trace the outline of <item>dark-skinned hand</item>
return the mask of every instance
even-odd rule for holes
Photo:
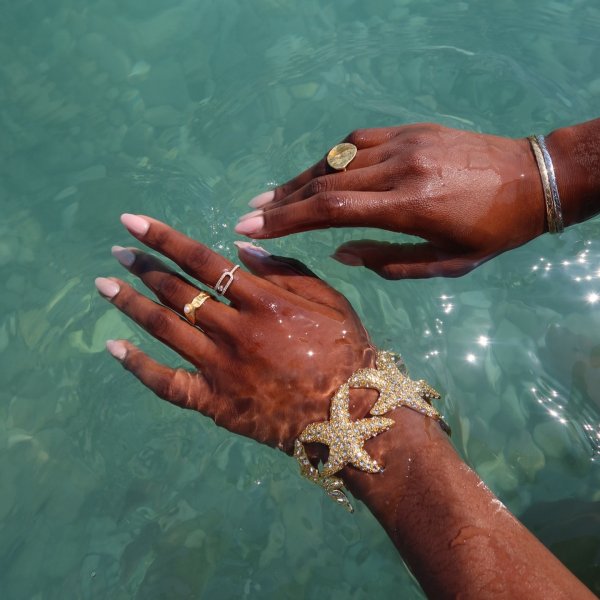
[[[214,419],[219,426],[291,453],[295,440],[308,423],[328,420],[330,400],[336,389],[358,368],[374,365],[375,353],[364,327],[346,299],[297,262],[275,257],[245,242],[238,243],[239,256],[250,272],[238,268],[226,294],[227,302],[215,297],[206,301],[195,313],[196,327],[183,318],[183,309],[200,291],[199,283],[210,288],[233,263],[210,249],[154,219],[123,214],[122,221],[132,235],[145,245],[175,262],[192,280],[175,272],[154,256],[133,248],[113,247],[113,254],[134,275],[140,278],[159,301],[152,300],[118,278],[98,278],[95,283],[101,294],[153,336],[173,349],[190,363],[194,370],[174,369],[156,362],[126,340],[108,341],[108,350],[145,385],[162,398],[179,406],[196,410]],[[370,407],[361,400],[350,410],[364,417]]]
[[[309,169],[273,191],[261,194],[250,202],[255,211],[241,217],[236,232],[256,239],[277,237],[304,231],[333,227],[374,227],[421,237],[425,242],[416,244],[386,243],[369,240],[347,242],[338,248],[333,256],[342,263],[353,266],[362,265],[389,279],[441,276],[460,276],[500,253],[523,244],[543,233],[545,229],[545,205],[539,172],[528,139],[512,139],[452,129],[433,124],[416,124],[407,126],[355,131],[344,140],[358,146],[357,156],[344,171],[334,172],[323,158]]]

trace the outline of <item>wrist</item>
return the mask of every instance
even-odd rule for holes
[[[435,477],[440,456],[455,453],[448,436],[442,429],[439,422],[407,407],[398,407],[386,415],[395,421],[394,425],[387,431],[365,442],[365,448],[369,453],[385,470],[381,473],[370,474],[347,465],[340,474],[346,485],[353,495],[367,504],[376,515],[379,509],[385,509],[380,499],[393,491],[395,498],[403,497],[407,486],[414,488],[428,485],[429,478]]]
[[[418,454],[437,443],[449,429],[432,403],[432,399],[440,399],[439,393],[424,381],[410,379],[398,355],[388,351],[377,351],[375,366],[357,369],[337,390],[331,400],[330,419],[311,423],[302,431],[294,445],[294,455],[299,464],[302,475],[323,488],[332,499],[343,504],[348,510],[352,508],[342,490],[345,478],[352,482],[354,475],[347,465],[366,473],[380,475],[376,478],[356,478],[353,488],[354,493],[363,499],[371,490],[372,484],[376,484],[376,497],[387,487],[397,485],[398,478],[407,464],[410,469],[412,457],[404,461],[413,448],[415,459]],[[308,452],[306,445],[315,442],[326,445],[330,451],[321,470],[314,461],[325,456]],[[367,444],[370,440],[386,432],[397,424],[393,416],[399,419],[396,433],[400,436],[402,447],[398,448],[398,436],[385,436],[376,443]],[[380,456],[391,462],[391,478],[382,476],[383,467]],[[376,500],[370,506],[374,514],[379,514]],[[414,420],[412,412],[425,418]],[[399,490],[388,490],[397,494]],[[378,455],[372,455],[370,448]]]
[[[546,137],[546,143],[553,163],[561,201],[563,218],[565,226],[586,220],[600,211],[600,119],[594,121],[556,130]]]

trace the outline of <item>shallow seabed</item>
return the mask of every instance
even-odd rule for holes
[[[95,295],[93,277],[122,273],[109,254],[110,245],[130,243],[117,218],[124,211],[152,214],[232,257],[233,225],[253,195],[307,167],[353,128],[426,121],[514,137],[599,116],[600,8],[595,0],[471,2],[384,0],[323,2],[282,0],[97,0],[0,1],[0,279],[0,590],[4,599],[313,598],[422,598],[422,593],[365,507],[350,517],[298,477],[292,459],[216,428],[208,419],[165,405],[129,376],[102,350],[106,337],[129,337],[157,357],[177,364],[177,359]],[[600,467],[598,457],[600,401],[600,224],[597,219],[556,237],[545,236],[456,280],[387,282],[368,272],[341,266],[327,257],[338,244],[367,232],[331,229],[264,243],[269,250],[301,259],[350,298],[379,346],[401,351],[414,376],[425,377],[442,392],[456,447],[496,493],[572,569],[600,593]],[[392,239],[389,233],[368,231],[369,238]]]

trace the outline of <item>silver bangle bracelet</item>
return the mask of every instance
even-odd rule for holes
[[[545,143],[545,139],[543,135],[533,135],[528,138],[535,156],[543,186],[548,227],[549,233],[561,233],[564,229],[561,204],[552,160]]]

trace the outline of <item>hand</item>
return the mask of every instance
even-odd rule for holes
[[[128,341],[108,341],[108,349],[124,366],[160,397],[182,407],[198,410],[231,431],[291,452],[295,440],[308,423],[329,419],[330,400],[336,389],[359,367],[374,366],[375,354],[367,333],[346,299],[297,262],[272,256],[265,251],[244,242],[239,245],[239,257],[253,274],[238,269],[226,294],[230,306],[216,298],[207,300],[196,312],[197,328],[182,318],[184,308],[201,290],[153,256],[132,248],[113,248],[114,255],[155,294],[160,304],[135,291],[131,286],[116,278],[100,278],[95,282],[101,294],[152,335],[176,351],[199,370],[173,369],[154,361]],[[121,221],[138,240],[172,260],[195,279],[210,287],[232,263],[206,247],[154,219],[124,214]],[[370,406],[355,406],[365,417]]]
[[[417,124],[402,127],[358,130],[345,139],[358,147],[357,155],[344,172],[332,172],[324,159],[286,184],[253,199],[250,204],[257,210],[242,217],[236,228],[237,232],[253,238],[270,238],[308,230],[333,227],[375,227],[418,236],[428,241],[416,244],[392,244],[366,240],[349,242],[339,247],[333,256],[342,263],[353,266],[363,265],[389,279],[441,276],[460,276],[500,253],[523,244],[543,233],[545,229],[545,206],[540,176],[527,139],[512,139],[450,129],[435,124]]]

